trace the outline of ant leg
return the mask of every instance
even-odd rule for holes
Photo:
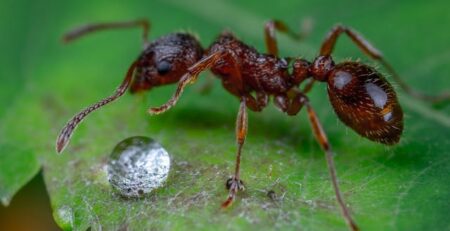
[[[87,115],[101,107],[114,101],[123,95],[130,85],[133,75],[135,68],[138,65],[136,60],[129,68],[126,75],[124,79],[113,95],[109,96],[94,104],[86,108],[77,114],[68,121],[61,131],[56,141],[56,152],[61,153],[68,143],[74,131],[78,125]]]
[[[277,20],[271,20],[267,22],[266,23],[264,29],[265,40],[266,46],[268,53],[274,55],[274,56],[278,56],[278,48],[275,34],[275,30],[286,34],[290,37],[295,40],[301,40],[306,37],[309,33],[310,31],[311,23],[309,20],[305,20],[302,25],[301,33],[297,33],[290,29],[286,24],[281,21]]]
[[[283,95],[276,95],[273,100],[274,100],[274,105],[282,111],[282,112],[286,112],[288,110],[290,103],[290,101],[287,95],[285,94],[281,94]]]
[[[331,179],[335,193],[335,195],[341,209],[343,216],[346,221],[348,226],[349,226],[350,230],[355,231],[360,230],[352,218],[351,214],[347,207],[341,194],[337,178],[337,174],[334,162],[332,149],[328,141],[328,139],[316,114],[312,107],[311,107],[306,97],[304,103],[306,107],[308,112],[308,116],[316,139],[322,148],[325,153],[328,168]]]
[[[148,112],[153,115],[162,113],[168,110],[176,104],[180,96],[183,92],[185,87],[189,84],[194,83],[197,79],[198,75],[202,72],[210,68],[219,60],[227,55],[227,52],[223,51],[219,51],[205,57],[189,68],[187,73],[182,76],[179,81],[176,91],[172,97],[168,102],[159,107],[150,108]]]
[[[226,185],[229,190],[229,194],[227,200],[221,204],[224,209],[225,208],[231,205],[235,198],[236,194],[239,190],[244,190],[244,185],[240,178],[240,167],[241,153],[244,142],[247,134],[248,126],[248,119],[246,105],[246,98],[242,96],[239,111],[237,116],[236,125],[236,139],[238,147],[237,152],[236,159],[235,172],[234,176],[227,181]]]
[[[291,116],[294,116],[298,114],[298,113],[302,108],[305,104],[305,101],[304,103],[306,97],[303,92],[300,92],[296,89],[291,89],[287,94],[283,94],[275,96],[274,101],[275,105],[282,111],[286,113]]]
[[[312,77],[303,89],[302,92],[305,94],[309,92],[312,88],[316,80],[313,78]]]
[[[363,37],[351,28],[340,25],[337,25],[330,31],[322,45],[320,52],[320,56],[329,56],[332,52],[335,45],[338,37],[343,33],[350,37],[351,40],[367,55],[373,59],[378,61],[391,73],[393,78],[406,93],[410,95],[419,99],[436,103],[449,100],[450,98],[450,93],[446,92],[442,94],[434,96],[425,94],[415,90],[408,86],[397,73],[394,69],[383,57],[382,53],[377,49]]]
[[[263,108],[267,106],[269,98],[267,94],[263,92],[257,92],[256,95],[256,100],[252,95],[248,94],[247,94],[245,98],[247,107],[251,110],[257,112],[263,111],[262,110]]]
[[[150,28],[150,24],[148,20],[144,19],[139,20],[120,22],[100,23],[84,25],[74,29],[67,33],[63,37],[63,42],[70,42],[83,36],[90,33],[99,31],[103,30],[114,29],[130,28],[135,27],[142,27],[143,31],[142,37],[144,45],[144,49],[149,45],[148,37],[148,33]]]
[[[337,200],[344,218],[348,225],[351,231],[360,230],[356,224],[353,220],[349,210],[346,206],[339,187],[336,170],[333,158],[333,153],[326,134],[323,129],[321,124],[315,112],[311,106],[307,97],[303,93],[296,91],[296,94],[290,103],[287,95],[280,95],[276,96],[275,105],[288,114],[292,116],[296,115],[302,108],[304,106],[306,106],[309,118],[315,138],[325,153],[328,168],[335,194]]]

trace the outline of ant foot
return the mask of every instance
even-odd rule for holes
[[[237,177],[231,177],[233,178],[229,178],[226,182],[226,187],[228,191],[229,189],[229,193],[228,197],[226,201],[222,203],[222,208],[226,208],[230,206],[234,200],[235,197],[237,192],[245,190],[244,184],[242,180],[235,178]]]

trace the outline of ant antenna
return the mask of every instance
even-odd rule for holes
[[[136,60],[129,68],[127,73],[123,81],[113,94],[90,106],[81,111],[69,120],[63,128],[60,133],[57,139],[56,144],[56,152],[61,153],[69,142],[74,130],[75,130],[79,123],[88,115],[99,108],[104,106],[114,101],[123,95],[130,85],[133,75],[135,68],[138,65]]]

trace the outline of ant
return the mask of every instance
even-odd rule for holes
[[[403,129],[403,113],[394,90],[390,83],[374,68],[360,62],[346,61],[335,64],[331,55],[339,36],[344,34],[348,36],[363,53],[382,64],[391,74],[405,92],[417,98],[433,102],[445,101],[450,98],[449,94],[434,96],[425,95],[410,88],[399,76],[378,50],[353,29],[342,25],[333,27],[322,44],[319,55],[311,62],[301,58],[279,58],[275,31],[284,33],[298,39],[305,35],[295,33],[281,21],[271,20],[265,24],[264,31],[267,54],[263,54],[238,39],[228,31],[223,32],[207,49],[203,49],[198,40],[189,33],[172,33],[149,42],[148,35],[150,24],[147,20],[91,24],[80,27],[66,34],[64,40],[69,42],[92,32],[110,29],[141,27],[143,31],[144,50],[130,66],[123,81],[114,94],[77,113],[63,128],[56,141],[56,149],[58,153],[62,152],[78,124],[90,113],[122,96],[128,88],[133,93],[144,91],[158,86],[178,83],[175,93],[168,102],[159,107],[150,108],[148,112],[153,115],[163,113],[175,105],[186,86],[195,82],[201,72],[209,69],[221,80],[224,88],[239,99],[240,103],[236,124],[236,135],[237,147],[235,173],[226,183],[229,194],[222,207],[230,207],[236,196],[237,192],[245,188],[240,176],[240,165],[242,148],[246,138],[248,127],[247,108],[256,112],[263,111],[272,96],[276,107],[290,116],[295,116],[305,106],[314,136],[324,152],[336,198],[344,218],[350,230],[359,230],[344,202],[338,183],[332,149],[316,113],[306,95],[313,86],[315,81],[327,83],[328,96],[335,112],[341,121],[362,136],[370,140],[387,145],[393,145],[399,142]],[[299,89],[303,83],[305,88]]]

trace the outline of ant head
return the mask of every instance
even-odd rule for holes
[[[348,126],[361,135],[371,140],[386,144],[394,144],[398,142],[403,129],[403,112],[397,100],[396,94],[393,88],[382,75],[373,68],[357,62],[344,62],[335,66],[329,73],[327,77],[329,98],[338,117]]]
[[[59,153],[65,148],[68,143],[73,132],[81,121],[92,112],[114,101],[123,95],[129,87],[131,92],[135,92],[150,89],[151,87],[168,84],[178,81],[187,71],[189,67],[196,63],[203,56],[203,51],[196,38],[188,34],[177,33],[168,35],[157,40],[148,45],[146,49],[137,60],[132,63],[122,83],[116,90],[114,94],[105,98],[86,108],[74,116],[65,126],[61,131],[57,139],[56,148]],[[82,32],[81,35],[83,34],[88,32]],[[78,33],[76,36],[80,36]]]
[[[196,38],[188,34],[180,33],[176,33],[163,37],[162,37],[150,44],[138,59],[138,62],[133,82],[130,88],[132,93],[149,89],[153,87],[177,82],[187,71],[187,69],[198,61],[203,56],[203,51]]]

